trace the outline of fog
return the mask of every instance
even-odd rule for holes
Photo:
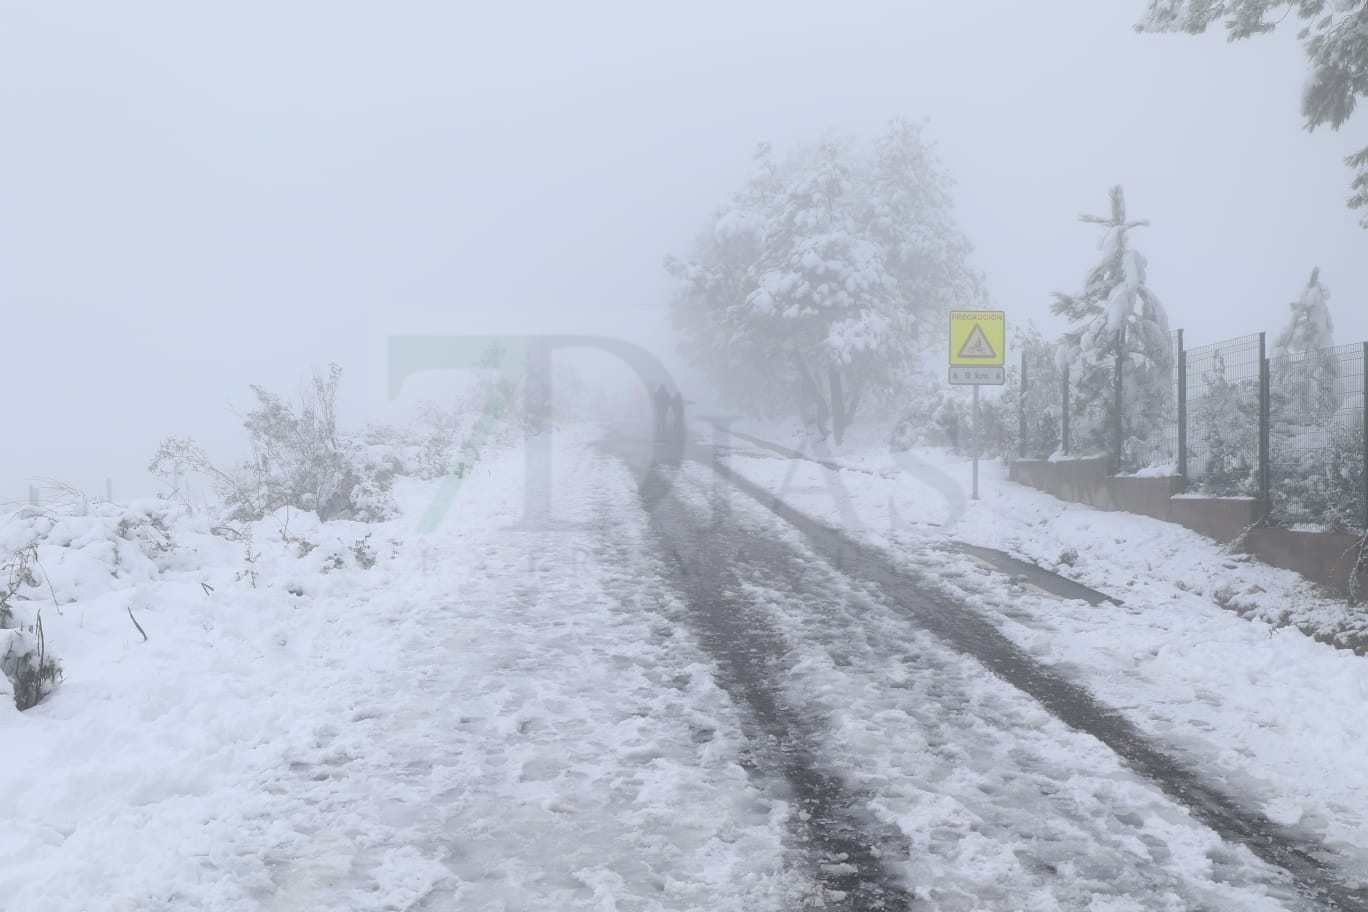
[[[1368,265],[1341,158],[1363,143],[1363,125],[1306,134],[1297,105],[1305,64],[1290,33],[1227,46],[1221,36],[1141,36],[1130,31],[1144,0],[999,0],[967,4],[917,2],[573,3],[144,2],[86,3],[8,4],[0,14],[0,296],[4,313],[6,401],[0,496],[20,499],[35,476],[127,497],[159,490],[144,466],[164,435],[190,435],[230,458],[254,382],[288,395],[330,361],[343,366],[343,420],[385,419],[383,338],[394,312],[451,332],[543,332],[554,313],[576,332],[628,335],[682,373],[664,329],[670,285],[660,261],[685,252],[710,211],[743,181],[756,142],[787,148],[830,128],[869,137],[893,118],[924,119],[956,184],[957,213],[996,306],[1051,333],[1064,328],[1048,312],[1051,291],[1076,291],[1095,255],[1096,231],[1076,216],[1106,211],[1108,186],[1124,184],[1131,216],[1151,221],[1134,239],[1150,261],[1150,283],[1192,345],[1279,327],[1313,265],[1322,267],[1340,342],[1368,340]]]

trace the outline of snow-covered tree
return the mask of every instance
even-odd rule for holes
[[[1352,116],[1359,97],[1368,94],[1368,0],[1149,0],[1147,11],[1137,27],[1138,31],[1203,33],[1213,23],[1222,19],[1231,41],[1271,32],[1294,11],[1303,24],[1298,33],[1311,70],[1303,85],[1301,106],[1308,131],[1327,124],[1336,130]],[[1368,205],[1368,146],[1345,159],[1355,172],[1349,206],[1357,209]],[[1368,228],[1368,214],[1359,223]]]
[[[968,266],[973,249],[953,218],[952,179],[944,172],[923,135],[920,124],[894,120],[887,133],[875,141],[867,209],[862,224],[869,237],[884,251],[886,269],[895,281],[902,299],[910,305],[909,319],[918,342],[937,343],[945,334],[950,309],[969,309],[985,298],[980,276]]]
[[[1129,232],[1149,222],[1127,220],[1123,188],[1117,185],[1110,190],[1111,211],[1109,216],[1080,216],[1083,222],[1103,226],[1100,261],[1087,274],[1084,290],[1076,295],[1056,293],[1052,311],[1067,318],[1073,326],[1065,335],[1060,353],[1069,363],[1075,403],[1080,411],[1089,410],[1105,419],[1093,427],[1082,426],[1074,437],[1081,449],[1108,450],[1123,464],[1135,464],[1157,441],[1168,415],[1171,399],[1172,346],[1166,312],[1147,282],[1146,259],[1130,245]],[[1124,399],[1120,419],[1122,438],[1119,453],[1108,436],[1116,426],[1116,385],[1119,381]]]
[[[861,404],[870,399],[888,401],[904,381],[951,305],[972,306],[983,299],[979,278],[968,265],[969,245],[953,223],[948,179],[916,125],[896,121],[867,153],[851,141],[828,137],[778,162],[767,145],[759,147],[751,180],[713,215],[689,259],[667,258],[665,267],[680,283],[671,309],[692,361],[711,369],[735,404],[773,414],[796,411],[839,442]]]
[[[1333,325],[1328,308],[1329,290],[1321,284],[1319,268],[1313,270],[1299,298],[1290,304],[1289,321],[1275,340],[1270,361],[1271,401],[1270,463],[1276,475],[1272,489],[1273,508],[1281,520],[1318,522],[1332,528],[1347,529],[1347,523],[1358,519],[1361,490],[1356,479],[1362,463],[1360,448],[1357,460],[1344,458],[1353,440],[1361,440],[1354,428],[1336,426],[1334,415],[1340,403],[1338,395],[1339,365],[1334,353]]]
[[[1259,412],[1259,397],[1257,380],[1229,380],[1223,355],[1219,350],[1214,353],[1210,368],[1201,373],[1202,391],[1193,401],[1190,419],[1199,445],[1200,460],[1198,470],[1203,492],[1213,495],[1252,496],[1258,492],[1257,467]]]
[[[1012,348],[1022,353],[1027,375],[1010,379],[1003,396],[1008,408],[1025,417],[1025,438],[1019,441],[1021,452],[1009,456],[1023,455],[1029,458],[1044,458],[1058,451],[1062,443],[1062,375],[1056,355],[1057,344],[1047,340],[1032,321],[1017,332]]]
[[[745,303],[755,284],[754,269],[766,246],[769,216],[782,185],[782,177],[769,144],[758,145],[750,178],[726,205],[715,212],[695,243],[689,259],[666,258],[665,267],[678,283],[672,306],[673,322],[682,335],[681,352],[721,381],[730,398],[740,401],[739,389],[749,391],[748,404],[768,413],[785,406],[791,397],[787,385],[771,383],[774,370],[768,365],[769,351],[764,339],[750,326],[754,317]]]
[[[1289,305],[1291,312],[1288,322],[1275,341],[1273,348],[1273,390],[1279,413],[1305,421],[1322,422],[1334,412],[1338,405],[1335,388],[1339,367],[1333,353],[1333,323],[1328,309],[1329,291],[1320,281],[1320,268],[1314,268],[1300,297]]]

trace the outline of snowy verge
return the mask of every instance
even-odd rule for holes
[[[65,660],[66,679],[51,697],[27,712],[0,711],[0,782],[0,908],[31,912],[192,910],[423,910],[465,908],[740,910],[792,908],[785,863],[788,806],[754,783],[740,763],[741,725],[702,650],[678,627],[678,605],[652,585],[654,556],[630,475],[593,453],[573,430],[557,434],[549,465],[532,465],[518,447],[487,455],[462,482],[434,532],[416,528],[438,496],[439,483],[395,482],[402,517],[380,524],[325,523],[288,511],[216,535],[203,515],[160,502],[137,506],[95,505],[72,515],[17,515],[1,528],[8,546],[39,540],[45,576],[58,598],[45,616],[49,644]],[[529,471],[550,486],[552,517],[527,517]],[[119,527],[129,513],[157,517],[145,538]]]

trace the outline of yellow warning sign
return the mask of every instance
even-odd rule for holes
[[[949,352],[951,366],[1000,367],[1005,364],[1005,316],[1003,311],[951,311],[950,315]]]
[[[989,360],[996,359],[997,353],[979,324],[974,324],[969,335],[958,352],[957,357],[962,359]]]

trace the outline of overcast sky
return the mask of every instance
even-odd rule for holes
[[[659,310],[669,293],[661,257],[684,253],[709,212],[743,181],[756,142],[807,143],[829,126],[868,138],[893,118],[924,119],[957,186],[958,215],[997,306],[1052,333],[1062,328],[1047,310],[1052,290],[1076,291],[1096,252],[1096,231],[1076,216],[1106,211],[1109,185],[1124,184],[1131,215],[1152,222],[1134,238],[1150,260],[1150,282],[1191,345],[1279,327],[1313,266],[1322,267],[1340,342],[1368,340],[1368,235],[1344,204],[1350,178],[1341,158],[1368,140],[1368,121],[1306,134],[1297,104],[1305,64],[1291,34],[1227,45],[1221,36],[1140,36],[1131,31],[1145,0],[842,1],[536,2],[241,0],[85,2],[0,0],[0,262],[5,400],[0,496],[22,497],[31,476],[56,476],[100,494],[109,475],[119,496],[156,490],[142,469],[162,436],[188,433],[222,450],[241,438],[232,409],[248,407],[252,382],[291,394],[314,367],[341,363],[350,417],[361,421],[377,311]]]

